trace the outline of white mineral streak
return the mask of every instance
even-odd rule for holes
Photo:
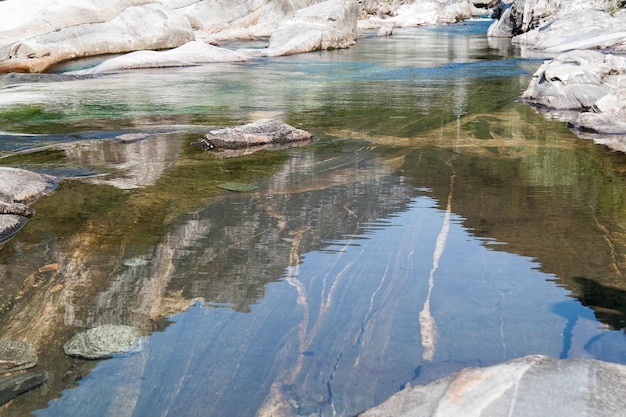
[[[450,189],[448,197],[446,210],[441,230],[437,238],[435,249],[433,256],[433,263],[430,271],[428,283],[428,293],[422,310],[419,314],[420,329],[422,345],[424,349],[422,357],[423,361],[431,361],[434,356],[437,339],[437,328],[435,320],[430,311],[430,300],[434,286],[434,276],[438,268],[439,262],[447,241],[450,225],[451,210],[452,198],[455,174],[453,173],[450,178]]]

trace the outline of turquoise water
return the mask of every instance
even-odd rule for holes
[[[352,415],[377,404],[409,384],[426,383],[469,366],[484,366],[534,353],[560,358],[594,358],[626,364],[626,299],[623,272],[626,157],[573,135],[563,123],[550,120],[517,100],[541,60],[523,58],[511,46],[490,44],[484,35],[488,21],[462,25],[397,29],[392,38],[362,37],[354,48],[255,61],[161,70],[128,71],[91,78],[60,74],[0,78],[0,162],[66,177],[57,190],[34,204],[37,214],[23,230],[0,248],[0,272],[2,278],[0,326],[6,336],[36,342],[42,368],[51,375],[47,388],[22,395],[0,413],[13,416],[177,416]],[[270,116],[310,131],[315,138],[306,145],[227,159],[202,153],[188,144],[208,129],[246,122]],[[85,361],[64,356],[61,345],[78,331],[106,323],[134,325],[146,336],[140,354],[101,361]],[[217,186],[229,180],[259,187],[250,193],[225,192]],[[42,265],[59,263],[56,273],[35,273]]]

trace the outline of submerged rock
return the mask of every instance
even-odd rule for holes
[[[487,417],[522,416],[527,417],[612,417],[623,415],[626,408],[626,366],[594,360],[558,360],[539,355],[533,355],[485,368],[469,368],[429,384],[406,388],[378,406],[359,414],[360,417],[398,417],[421,416],[455,417],[462,416]]]
[[[48,377],[46,371],[34,370],[33,370],[4,377],[0,377],[0,405],[4,404],[17,396],[30,390],[39,387],[47,381]]]
[[[26,369],[33,367],[37,364],[37,357],[35,349],[32,344],[24,342],[7,340],[0,340],[0,373],[11,372]]]
[[[114,356],[127,355],[138,353],[142,347],[142,335],[140,331],[133,327],[122,325],[103,325],[77,334],[63,345],[64,352],[68,355],[88,359],[106,359]]]
[[[521,97],[530,104],[556,110],[575,110],[576,117],[569,121],[571,126],[582,131],[606,134],[626,134],[626,58],[596,51],[572,51],[560,55],[550,61],[545,62],[535,73],[529,86]]]
[[[193,143],[204,149],[218,151],[222,149],[240,149],[274,144],[279,145],[310,140],[313,136],[304,130],[298,129],[283,122],[271,119],[262,119],[254,122],[239,126],[213,130],[206,134],[204,138]]]

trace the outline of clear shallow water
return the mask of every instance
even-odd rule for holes
[[[90,79],[69,79],[67,75],[3,78],[0,93],[1,130],[0,149],[8,156],[17,149],[58,144],[43,151],[0,159],[0,163],[83,178],[63,181],[56,191],[36,203],[37,216],[0,250],[3,337],[29,340],[37,344],[41,367],[52,375],[47,388],[24,395],[0,412],[6,415],[69,416],[156,416],[352,415],[378,403],[408,384],[425,383],[468,366],[483,366],[534,353],[563,358],[590,357],[626,364],[623,252],[625,156],[574,137],[561,123],[551,122],[516,100],[539,61],[520,59],[507,48],[493,47],[484,38],[485,22],[462,26],[397,30],[392,38],[364,38],[352,49],[257,61],[244,64],[127,72]],[[272,116],[312,131],[316,139],[306,146],[227,159],[204,155],[188,145],[206,129]],[[132,324],[147,335],[141,354],[97,362],[66,358],[61,345],[79,330],[106,323]],[[216,186],[225,181],[245,182],[260,187],[252,193],[225,193]],[[37,273],[39,266],[59,262],[59,272]]]

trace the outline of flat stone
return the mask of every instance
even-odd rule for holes
[[[208,150],[233,149],[239,149],[274,144],[280,145],[295,142],[307,141],[311,139],[312,135],[304,130],[298,129],[283,122],[271,119],[262,119],[257,121],[240,126],[231,127],[213,130],[206,134],[204,138],[194,142],[195,145]]]
[[[37,364],[37,357],[35,349],[33,345],[29,343],[18,341],[4,340],[0,340],[0,373],[11,372],[25,369],[33,367]]]
[[[64,344],[63,348],[65,353],[69,356],[73,356],[88,359],[105,359],[117,356],[121,356],[130,355],[141,351],[142,345],[142,335],[140,331],[130,326],[120,325],[103,325],[77,334]]]
[[[485,368],[468,368],[427,385],[406,388],[379,405],[360,414],[359,417],[372,417],[391,416],[398,417],[421,416],[454,417],[462,416],[485,417],[507,417],[512,416],[535,417],[612,417],[624,415],[626,408],[626,366],[589,359],[569,360],[558,360],[539,355],[533,355]]]
[[[33,370],[9,376],[0,377],[0,406],[21,394],[40,386],[47,381],[47,374],[45,371]]]

